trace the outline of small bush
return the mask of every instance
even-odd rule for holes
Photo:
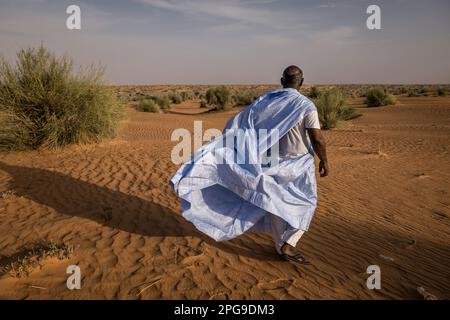
[[[427,92],[426,88],[422,87],[419,91],[419,94],[422,96],[428,96],[428,90]]]
[[[182,91],[180,95],[183,102],[184,101],[189,100],[193,98],[193,94],[191,92],[183,91]]]
[[[178,104],[179,104],[183,102],[182,97],[177,93],[172,93],[170,94],[169,95],[169,99],[173,102],[171,103]]]
[[[361,116],[361,114],[356,108],[346,106],[348,107],[343,107],[339,112],[339,120],[348,121],[346,120],[351,120],[357,118]]]
[[[170,100],[168,96],[166,95],[158,97],[157,98],[156,102],[160,107],[162,109],[170,109]]]
[[[315,86],[312,86],[308,94],[308,97],[312,99],[316,99],[320,97],[321,93],[319,89]]]
[[[417,90],[411,90],[409,91],[407,96],[410,97],[419,97],[419,94],[415,91]]]
[[[384,90],[378,89],[372,89],[367,92],[366,91],[366,96],[365,103],[366,103],[368,107],[376,107],[381,106],[392,105],[396,103],[396,99],[393,95],[389,94]]]
[[[228,89],[224,86],[220,86],[222,87],[218,87],[210,89],[206,92],[206,100],[208,104],[214,106],[218,110],[222,110],[226,108],[230,100],[230,93]]]
[[[347,98],[344,94],[339,91],[333,90],[321,94],[319,98],[315,99],[314,102],[317,108],[319,116],[319,119],[322,125],[323,129],[328,129],[335,128],[340,120],[348,120],[353,119],[361,115],[356,109],[352,107],[346,106]]]
[[[390,94],[387,94],[386,99],[385,97],[385,101],[386,105],[395,105],[397,102],[397,100],[394,95]]]
[[[164,96],[148,96],[144,99],[154,101],[160,108],[161,109],[165,110],[166,109],[170,109],[170,100],[168,96],[166,95],[162,95]]]
[[[217,102],[217,97],[216,97],[214,89],[208,89],[205,94],[205,97],[207,104],[211,105],[215,105]]]
[[[145,100],[141,100],[137,108],[138,111],[147,112],[157,113],[160,112],[160,107],[156,104],[154,100],[148,99],[143,99]]]
[[[78,74],[73,74],[73,61],[66,56],[59,58],[42,47],[19,50],[16,65],[11,65],[4,60],[0,61],[0,148],[9,150],[32,149],[42,146],[53,148],[59,147],[74,143],[83,143],[96,142],[104,138],[113,137],[124,112],[124,108],[119,102],[114,92],[100,83],[104,70],[92,67]]]
[[[446,96],[446,92],[447,93],[445,89],[443,88],[439,88],[437,89],[436,90],[436,95],[439,96]]]
[[[260,95],[256,92],[250,91],[246,91],[242,92],[236,92],[234,96],[233,97],[234,104],[237,106],[247,106],[253,103],[259,96]]]

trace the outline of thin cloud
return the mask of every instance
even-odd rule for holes
[[[318,8],[334,8],[338,5],[337,4],[332,2],[328,2],[328,3],[318,5]]]
[[[291,28],[295,25],[299,26],[299,16],[297,12],[295,15],[288,11],[270,9],[263,5],[275,2],[273,1],[265,1],[261,2],[237,0],[221,1],[209,1],[201,0],[197,1],[181,0],[177,1],[165,0],[136,0],[139,2],[156,8],[168,10],[186,15],[206,16],[225,19],[242,24],[272,27],[278,29]]]

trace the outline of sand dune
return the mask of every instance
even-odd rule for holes
[[[193,120],[203,120],[203,128],[222,128],[233,112],[196,114],[195,105],[186,105],[175,108],[172,113],[160,114],[139,113],[130,107],[128,118],[123,124],[118,138],[95,145],[69,147],[60,151],[11,152],[0,155],[0,264],[16,253],[42,240],[71,244],[75,250],[69,260],[48,259],[27,277],[15,278],[8,274],[0,275],[0,298],[5,299],[186,299],[329,299],[422,299],[416,288],[421,286],[439,298],[450,299],[450,167],[449,156],[450,134],[450,98],[400,98],[399,105],[372,109],[361,108],[363,116],[326,133],[332,169],[331,176],[318,182],[319,204],[310,231],[305,234],[298,246],[313,265],[301,267],[280,260],[275,253],[268,234],[248,234],[228,242],[217,243],[196,231],[194,227],[180,216],[178,200],[167,182],[178,167],[170,161],[170,152],[175,143],[170,141],[170,134],[176,128],[193,129]],[[71,264],[79,264],[82,276],[82,289],[70,291],[66,286],[66,267]],[[380,265],[382,290],[369,290],[366,286],[366,267],[373,264]],[[354,104],[362,103],[356,98]]]

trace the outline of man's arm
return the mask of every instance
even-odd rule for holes
[[[314,151],[317,155],[320,160],[319,165],[319,173],[321,177],[329,176],[329,169],[327,156],[326,149],[326,144],[325,139],[320,129],[312,128],[308,128],[307,131],[313,147]]]

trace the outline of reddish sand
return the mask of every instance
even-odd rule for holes
[[[361,108],[363,116],[326,133],[332,170],[331,176],[318,181],[319,205],[310,229],[301,240],[298,247],[313,264],[302,267],[280,260],[275,253],[269,234],[247,234],[231,241],[217,243],[196,231],[194,227],[180,216],[179,201],[167,183],[177,168],[170,160],[170,152],[175,143],[170,141],[171,132],[176,128],[193,129],[193,120],[203,120],[203,127],[222,129],[227,119],[235,112],[196,114],[195,105],[182,105],[165,114],[139,113],[130,108],[128,119],[124,121],[118,138],[95,145],[69,147],[59,151],[10,152],[0,154],[0,240],[0,264],[10,256],[42,240],[74,245],[74,255],[68,260],[45,260],[41,269],[33,270],[29,277],[14,278],[7,274],[0,276],[0,299],[187,299],[269,299],[422,299],[416,288],[421,286],[439,298],[450,299],[450,167],[449,156],[450,134],[450,97],[405,98],[395,106],[368,109]],[[82,289],[71,291],[66,288],[66,267],[76,263],[81,267]],[[379,265],[381,269],[381,290],[369,290],[366,286],[366,268],[370,265]]]

